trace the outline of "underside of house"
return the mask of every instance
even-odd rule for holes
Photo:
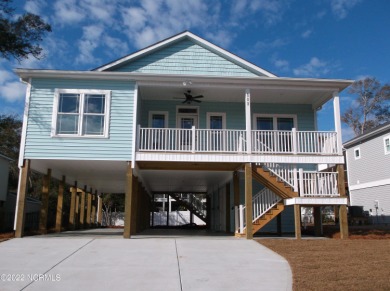
[[[296,237],[300,237],[300,206],[337,206],[340,211],[340,225],[342,236],[347,237],[347,222],[340,120],[339,93],[352,82],[347,80],[335,80],[280,78],[188,32],[185,32],[89,72],[70,71],[16,70],[21,79],[28,83],[20,165],[21,169],[15,227],[17,236],[23,236],[24,204],[29,168],[45,174],[43,192],[51,176],[61,180],[57,210],[59,225],[61,231],[62,200],[68,192],[71,200],[69,218],[70,226],[96,224],[96,213],[101,212],[101,200],[98,195],[109,193],[125,193],[124,237],[128,238],[138,232],[155,225],[157,215],[166,212],[166,222],[169,226],[170,201],[175,201],[175,209],[184,209],[190,213],[190,224],[201,220],[210,230],[229,232],[241,237],[250,238],[273,221],[280,232],[285,220],[295,228]],[[316,111],[333,99],[335,131],[318,131]],[[47,204],[43,199],[40,224],[43,233],[46,228]],[[322,172],[318,170],[320,164],[336,164],[337,172]],[[74,110],[67,109],[78,103]]]

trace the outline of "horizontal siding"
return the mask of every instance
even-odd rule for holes
[[[294,207],[292,206],[286,206],[284,211],[281,213],[282,229],[282,233],[293,233],[295,232],[294,211]],[[277,231],[277,219],[276,217],[272,220],[266,225],[261,229],[258,232],[258,234],[271,233],[276,233]]]
[[[147,73],[166,74],[183,74],[204,75],[227,76],[256,76],[255,74],[242,67],[199,45],[189,40],[183,40],[161,49],[148,55],[113,69],[114,71]]]
[[[356,190],[352,190],[350,194],[350,200],[351,206],[363,206],[364,211],[369,211],[373,223],[390,223],[390,185],[381,186],[363,189]],[[379,204],[378,212],[376,212],[375,207],[375,200],[378,200]]]
[[[134,83],[121,81],[84,80],[34,79],[32,82],[26,140],[25,154],[25,158],[34,159],[66,159],[89,160],[131,160],[132,143],[133,111]],[[90,89],[111,90],[111,96],[109,130],[109,138],[81,138],[51,137],[52,115],[53,110],[54,92],[55,88],[68,89]]]
[[[385,135],[379,136],[347,150],[348,154],[347,164],[348,168],[349,177],[349,182],[350,186],[365,183],[382,180],[390,178],[390,154],[385,155],[384,148],[384,144],[383,137],[389,135],[389,132]],[[360,149],[361,158],[356,160],[355,161],[354,154],[354,149],[359,147]]]
[[[220,103],[222,102],[203,102],[198,104],[199,108],[199,128],[206,128],[207,122],[207,112],[222,112],[226,113],[226,125],[227,129],[245,129],[245,106],[244,102],[240,103],[230,102]],[[252,106],[252,114],[297,114],[298,130],[307,131],[315,130],[314,113],[310,105],[275,104],[264,104],[254,103]],[[148,119],[149,111],[168,111],[169,115],[168,126],[170,128],[176,128],[176,106],[182,105],[180,102],[163,100],[143,100],[141,104],[143,116],[139,119],[142,127],[148,127]]]

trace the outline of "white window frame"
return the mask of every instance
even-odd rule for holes
[[[386,140],[388,140],[390,145],[390,135],[389,136],[385,136],[383,139],[384,143],[384,151],[385,155],[386,155],[390,154],[390,150],[387,150],[386,145]]]
[[[78,89],[55,89],[55,93],[53,107],[52,122],[52,126],[51,137],[68,137],[72,138],[76,137],[85,138],[108,138],[109,134],[110,109],[111,99],[111,91],[109,90]],[[103,135],[98,135],[82,134],[84,115],[84,96],[87,94],[98,94],[105,95],[105,103],[104,124]],[[79,117],[78,130],[78,134],[57,134],[57,126],[58,110],[60,95],[61,93],[76,94],[80,94],[79,108],[78,119]]]
[[[226,129],[226,113],[224,112],[207,112],[206,115],[206,119],[207,117],[206,123],[207,129],[210,129],[210,120],[211,116],[221,116],[222,118],[222,129]]]
[[[179,128],[180,128],[180,118],[183,117],[196,117],[197,121],[197,125],[196,123],[194,127],[199,128],[199,114],[200,116],[199,110],[199,106],[195,106],[187,105],[189,106],[183,105],[177,105],[176,108],[176,127]],[[181,113],[180,114],[179,109],[196,109],[196,113]]]
[[[164,128],[168,128],[168,119],[169,115],[168,111],[149,111],[148,122],[149,129],[150,128],[152,128],[152,121],[153,115],[164,115]]]
[[[353,153],[354,151],[354,159],[357,160],[361,158],[361,151],[360,147],[356,147],[358,148],[354,148]],[[359,155],[357,156],[356,154],[358,151]]]
[[[291,114],[266,114],[256,113],[254,114],[253,115],[253,125],[255,128],[255,130],[259,130],[257,128],[257,118],[260,117],[268,117],[273,118],[273,126],[274,130],[277,130],[277,118],[293,118],[294,127],[297,131],[298,130],[297,119],[297,115]]]

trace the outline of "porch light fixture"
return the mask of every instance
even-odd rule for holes
[[[192,85],[192,81],[190,80],[187,80],[183,81],[183,86]]]

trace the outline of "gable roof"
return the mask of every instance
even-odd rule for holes
[[[346,142],[342,145],[346,148],[349,148],[355,145],[384,134],[390,133],[390,122],[385,123],[365,132],[362,134]]]
[[[269,77],[275,77],[277,76],[255,65],[220,47],[211,43],[188,31],[183,32],[178,34],[164,40],[121,58],[109,63],[94,69],[91,71],[106,71],[138,59],[168,46],[175,43],[183,40],[188,39],[201,46],[240,66],[257,75]]]

